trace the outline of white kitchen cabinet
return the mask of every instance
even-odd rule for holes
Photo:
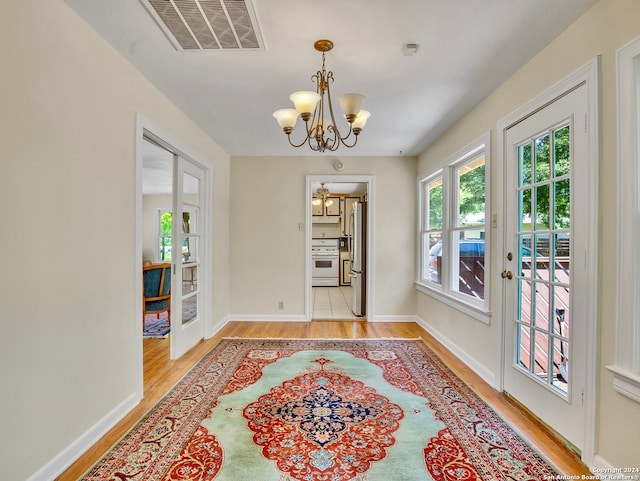
[[[315,203],[316,199],[316,197],[313,198],[312,207],[312,216],[323,216],[324,212],[324,207],[322,203],[322,202]]]
[[[340,201],[340,197],[327,197],[327,203],[319,202],[317,205],[312,202],[312,216],[326,216],[337,217],[341,215]],[[313,199],[314,201],[318,198],[314,197]]]
[[[328,200],[329,205],[325,205],[325,216],[340,216],[341,212],[340,211],[340,197],[327,197],[327,202]]]

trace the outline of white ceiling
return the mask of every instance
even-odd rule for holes
[[[361,182],[311,182],[310,186],[312,193],[312,197],[319,187],[323,187],[329,190],[330,194],[363,194],[368,192],[367,183]]]
[[[172,153],[157,145],[146,140],[143,145],[143,162],[142,191],[143,195],[164,195],[173,193],[173,173],[174,157]],[[197,179],[191,175],[185,173],[183,177],[183,193],[188,194],[198,194],[200,185]]]
[[[417,155],[590,7],[596,0],[365,0],[253,0],[252,4],[265,48],[257,50],[221,50],[189,52],[177,51],[139,0],[65,0],[71,7],[232,156],[268,155],[272,156],[315,155],[307,149],[291,148],[271,114],[274,110],[291,106],[287,96],[295,90],[315,90],[311,77],[321,66],[321,55],[313,49],[314,40],[330,38],[336,46],[326,57],[326,68],[334,72],[333,97],[349,92],[358,92],[367,96],[366,108],[373,113],[355,148],[337,150],[336,155]],[[416,55],[406,57],[402,49],[407,42],[419,44]]]
[[[173,191],[172,177],[173,173],[173,154],[162,148],[150,142],[145,141],[143,145],[143,164],[142,187],[143,195],[159,195],[168,194]]]

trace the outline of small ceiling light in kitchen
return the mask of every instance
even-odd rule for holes
[[[322,54],[322,69],[312,76],[312,80],[316,83],[316,92],[308,91],[301,91],[293,93],[290,97],[296,109],[283,109],[272,113],[287,136],[290,144],[294,147],[302,147],[306,142],[313,151],[322,152],[326,150],[335,151],[341,144],[348,148],[355,147],[358,137],[371,113],[360,108],[366,98],[362,95],[353,93],[342,95],[338,100],[349,127],[348,133],[342,137],[335,118],[331,99],[330,84],[334,80],[332,71],[325,71],[325,53],[333,49],[333,43],[329,40],[317,40],[313,47]],[[306,137],[298,144],[292,143],[291,135],[299,115],[305,123]]]
[[[321,183],[321,187],[316,190],[316,195],[312,201],[312,205],[318,206],[324,203],[326,207],[333,205],[333,200],[327,198],[330,194],[329,189],[325,188],[323,183]]]

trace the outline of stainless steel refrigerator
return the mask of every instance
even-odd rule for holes
[[[360,317],[365,316],[366,312],[366,223],[367,216],[366,213],[367,204],[362,202],[355,202],[350,216],[351,230],[350,255],[350,271],[349,275],[351,279],[352,293],[352,311],[355,315]]]

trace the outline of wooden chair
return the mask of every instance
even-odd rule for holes
[[[166,311],[170,322],[171,294],[171,263],[162,263],[143,266],[143,328],[144,326],[144,320],[147,314],[155,314],[158,319],[159,314]]]

